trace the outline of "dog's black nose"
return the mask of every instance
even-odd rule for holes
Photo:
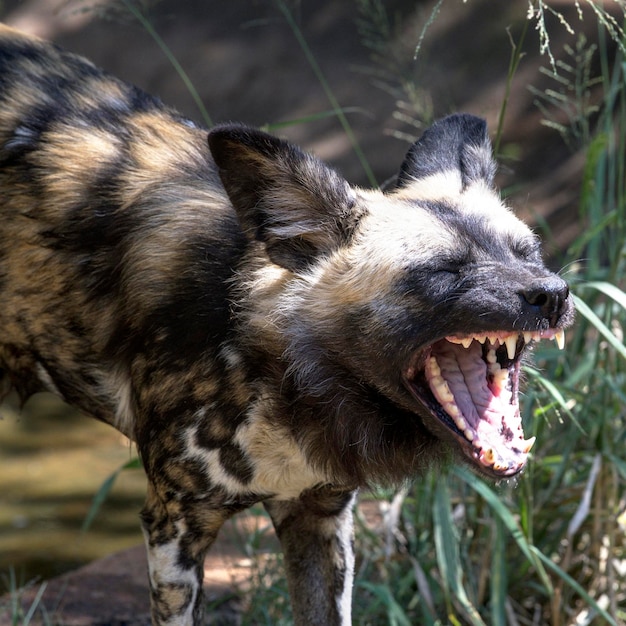
[[[521,294],[527,303],[532,306],[541,317],[548,320],[550,327],[555,327],[562,314],[566,311],[569,292],[569,288],[566,282],[558,276],[551,276],[536,281],[527,288],[522,291]]]

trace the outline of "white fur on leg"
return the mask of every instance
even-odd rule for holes
[[[160,545],[151,545],[144,530],[148,557],[148,567],[150,584],[152,595],[152,606],[153,626],[194,626],[194,618],[193,613],[197,597],[201,590],[194,570],[184,570],[178,565],[179,545],[179,539],[182,535],[184,524],[180,521],[176,523],[179,532],[176,539]]]

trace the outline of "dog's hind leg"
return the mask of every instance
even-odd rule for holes
[[[321,488],[306,492],[297,500],[272,500],[264,503],[271,516],[283,549],[288,584],[296,626],[349,626],[351,622],[351,601],[354,560],[352,541],[353,524],[352,509],[355,497],[355,493]]]

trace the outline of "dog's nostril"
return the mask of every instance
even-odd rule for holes
[[[528,294],[531,296],[526,298],[529,303],[535,306],[544,307],[549,301],[549,296],[543,292],[539,292],[535,294]]]
[[[529,305],[538,309],[542,316],[550,321],[551,326],[555,325],[559,317],[564,311],[566,301],[569,295],[569,289],[567,283],[559,277],[555,276],[539,280],[528,288],[522,291],[522,296]]]

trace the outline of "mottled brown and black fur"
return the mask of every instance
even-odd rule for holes
[[[245,126],[227,125],[206,132],[150,96],[103,73],[87,61],[0,26],[0,383],[5,391],[14,386],[23,398],[41,390],[51,391],[87,413],[118,428],[136,442],[148,477],[148,494],[142,517],[149,559],[154,624],[199,624],[203,558],[224,520],[259,500],[268,508],[283,547],[296,625],[349,625],[352,570],[351,511],[355,490],[373,483],[402,481],[419,473],[434,460],[455,454],[492,476],[511,475],[522,468],[526,456],[505,415],[499,431],[475,418],[465,436],[435,401],[424,376],[429,358],[456,353],[460,369],[483,365],[478,341],[465,354],[444,338],[493,333],[491,346],[503,368],[516,369],[524,343],[510,359],[503,355],[504,331],[552,336],[570,321],[572,308],[565,283],[544,267],[534,235],[503,206],[492,188],[494,169],[484,122],[467,114],[449,117],[436,124],[408,153],[395,188],[387,193],[354,188],[316,158],[283,141]]]

